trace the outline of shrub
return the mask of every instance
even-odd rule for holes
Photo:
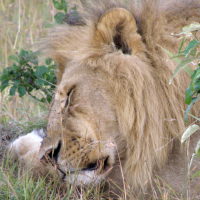
[[[173,78],[177,73],[183,69],[190,75],[191,80],[189,85],[185,93],[185,102],[188,106],[185,112],[185,119],[187,122],[188,116],[188,115],[192,107],[196,102],[200,100],[200,50],[199,52],[200,45],[200,41],[198,37],[197,36],[197,32],[200,32],[200,24],[196,23],[183,28],[183,30],[179,35],[183,36],[182,37],[181,43],[177,55],[173,56],[174,59],[177,59],[178,63],[179,63],[174,73]],[[193,66],[192,68],[188,66],[188,64],[192,64]],[[189,42],[188,40],[189,37]]]
[[[38,56],[38,52],[29,51],[25,50],[21,50],[18,54],[10,56],[10,59],[14,62],[10,67],[5,68],[0,76],[0,83],[1,81],[0,89],[2,92],[5,88],[9,88],[9,95],[14,96],[17,92],[21,98],[26,94],[28,94],[38,101],[43,102],[51,102],[53,94],[55,87],[56,79],[54,71],[56,66],[52,60],[48,58],[45,60],[45,64],[39,64]],[[43,97],[40,97],[33,91],[40,91]]]
[[[40,65],[39,60],[39,52],[34,52],[30,50],[26,50],[22,49],[20,52],[15,55],[11,55],[9,58],[14,62],[11,66],[5,68],[0,76],[0,92],[9,87],[9,95],[14,96],[17,92],[21,98],[22,97],[27,94],[37,100],[41,102],[51,102],[53,94],[55,87],[56,79],[54,71],[55,69],[55,64],[52,59],[46,57],[45,63]],[[66,0],[52,0],[54,7],[59,11],[54,15],[55,22],[59,24],[67,23],[75,25],[79,23],[79,25],[83,23],[75,7],[68,11],[68,4]],[[43,97],[39,97],[34,91],[39,91],[42,96]]]
[[[183,28],[183,30],[179,35],[183,36],[182,37],[182,38],[178,53],[172,58],[176,58],[179,64],[178,65],[174,73],[173,78],[177,73],[183,69],[190,75],[191,80],[189,85],[185,92],[185,102],[187,105],[184,116],[186,123],[188,120],[188,115],[189,115],[194,118],[198,121],[200,121],[200,118],[196,117],[189,113],[193,105],[200,100],[200,49],[199,51],[200,45],[200,38],[198,38],[196,34],[200,32],[200,24],[196,23]],[[193,125],[188,126],[184,133],[183,134],[181,140],[182,143],[186,142],[190,137],[193,134],[198,130],[200,129],[199,125],[195,124],[191,124]],[[190,170],[190,168],[195,157],[200,157],[200,141],[198,141],[195,148],[188,166],[188,170]],[[192,175],[192,178],[197,177],[195,176],[200,176],[200,171],[197,171],[196,173]],[[188,66],[188,64],[192,64],[192,68]]]

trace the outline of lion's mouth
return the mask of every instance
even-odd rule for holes
[[[81,171],[92,171],[94,170],[107,171],[108,168],[110,167],[109,162],[109,156],[105,157],[101,159],[99,159],[96,161],[88,164],[87,167],[82,169]]]
[[[74,175],[83,175],[87,173],[92,172],[96,175],[104,175],[108,173],[112,169],[112,165],[109,164],[109,156],[105,157],[101,159],[98,159],[97,161],[90,163],[84,168],[80,169],[70,169],[66,172],[57,166],[57,169],[60,173],[62,181],[63,180],[65,180],[67,176]]]
[[[113,161],[109,155],[101,157],[101,158],[89,163],[84,167],[80,168],[75,167],[77,168],[72,167],[70,163],[69,162],[69,166],[64,165],[60,163],[58,158],[60,153],[62,144],[60,140],[56,148],[52,148],[47,151],[46,152],[44,156],[40,159],[42,163],[43,162],[48,163],[53,166],[55,170],[59,173],[61,180],[67,180],[72,178],[69,177],[74,177],[73,179],[75,179],[75,177],[82,177],[81,179],[84,179],[84,176],[88,181],[86,182],[89,182],[89,179],[94,179],[94,177],[104,177],[112,170],[113,166]]]

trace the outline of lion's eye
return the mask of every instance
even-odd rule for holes
[[[72,87],[67,93],[67,98],[65,104],[65,106],[63,107],[68,108],[71,102],[71,98],[74,92],[74,87]]]

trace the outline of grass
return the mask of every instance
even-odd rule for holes
[[[13,160],[8,157],[4,160],[0,169],[0,199],[5,200],[15,199],[18,200],[36,200],[34,199],[41,200],[73,200],[77,199],[84,200],[88,200],[97,199],[102,200],[100,191],[98,187],[90,187],[86,190],[80,187],[78,188],[73,185],[69,185],[65,183],[60,183],[58,179],[49,175],[45,177],[39,177],[35,178],[35,176],[28,170],[23,170],[17,162],[13,164]]]

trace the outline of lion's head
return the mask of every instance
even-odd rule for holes
[[[56,160],[59,170],[63,179],[72,182],[76,179],[76,182],[85,184],[93,182],[98,182],[106,176],[115,163],[116,152],[115,141],[119,134],[115,112],[103,86],[105,83],[100,76],[96,77],[94,72],[84,69],[87,65],[77,66],[74,62],[72,69],[69,65],[68,71],[69,70],[61,81],[56,92],[55,97],[49,117],[48,136],[44,139],[43,146],[50,156],[52,158]],[[80,67],[84,70],[80,74]]]
[[[116,106],[123,106],[126,100],[120,103],[117,96],[122,95],[124,91],[120,94],[121,89],[127,90],[120,82],[120,79],[126,79],[126,71],[123,71],[124,66],[130,66],[131,61],[142,62],[136,57],[130,57],[137,54],[143,56],[143,45],[140,37],[136,32],[137,29],[135,20],[131,13],[122,8],[114,8],[108,10],[98,21],[96,30],[93,33],[84,33],[84,37],[92,34],[93,38],[83,38],[85,45],[79,49],[71,50],[76,58],[68,60],[65,64],[65,68],[59,78],[59,83],[49,117],[48,136],[44,139],[41,151],[46,152],[57,162],[58,170],[61,174],[62,178],[71,182],[76,179],[76,183],[82,183],[86,184],[99,182],[108,175],[118,161],[120,157],[126,150],[126,142],[119,125],[117,114]],[[86,27],[79,27],[80,31],[88,31]],[[77,44],[76,37],[72,41],[72,45]]]
[[[89,184],[97,183],[104,179],[124,177],[123,181],[135,188],[145,188],[152,176],[154,169],[159,169],[166,163],[169,154],[173,148],[173,140],[179,136],[184,127],[184,123],[182,119],[182,113],[184,109],[183,97],[181,93],[185,88],[186,82],[182,73],[170,86],[168,82],[176,65],[171,61],[163,48],[167,48],[172,51],[177,47],[175,40],[164,32],[165,25],[163,25],[163,18],[158,15],[156,8],[149,3],[141,11],[139,15],[124,8],[106,5],[103,11],[94,11],[94,17],[90,17],[83,26],[71,26],[65,25],[56,29],[47,40],[47,53],[56,60],[59,65],[58,74],[58,84],[54,99],[49,116],[47,132],[47,137],[43,140],[40,152],[40,159],[48,157],[55,165],[62,179],[79,184]]]

